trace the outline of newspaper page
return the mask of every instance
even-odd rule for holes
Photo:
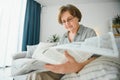
[[[64,54],[64,51],[68,51],[69,54],[74,57],[76,61],[81,62],[86,60],[92,56],[93,54],[104,55],[104,56],[117,57],[119,56],[119,54],[115,41],[115,39],[112,32],[109,32],[109,33],[99,36],[86,39],[84,42],[77,42],[66,44],[54,46],[55,47],[51,47],[44,49],[46,48],[37,51],[35,56],[34,57],[34,58],[42,61],[46,63],[55,64],[61,64],[66,62],[67,60],[67,59]]]
[[[108,32],[110,33],[103,34],[103,35],[91,38],[85,40],[85,43],[84,41],[81,47],[81,50],[83,50],[87,52],[92,52],[96,54],[107,56],[114,57],[119,57],[119,53],[116,42],[115,43],[115,39],[114,36],[112,32]]]

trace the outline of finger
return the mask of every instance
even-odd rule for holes
[[[67,51],[65,51],[65,55],[68,60],[68,61],[73,62],[75,62],[74,56],[73,58]]]
[[[44,67],[48,69],[52,69],[54,66],[55,65],[48,64],[47,63]]]
[[[44,66],[47,70],[51,71],[55,71],[55,67],[51,65],[47,64]]]
[[[59,70],[59,66],[56,65],[46,64],[44,67],[50,71],[54,72],[55,73],[61,73]]]
[[[46,69],[52,70],[56,70],[59,66],[59,65],[47,64],[44,66]]]

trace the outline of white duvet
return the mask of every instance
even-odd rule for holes
[[[22,75],[35,71],[43,72],[41,71],[48,71],[44,68],[44,64],[46,64],[42,62],[34,59],[24,58],[25,59],[21,58],[23,59],[18,59],[14,61],[13,60],[12,70],[12,74],[11,72],[12,76],[15,76]]]

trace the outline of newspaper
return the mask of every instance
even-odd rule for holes
[[[61,45],[56,46],[52,47],[48,47],[50,48],[46,47],[45,49],[45,47],[41,49],[40,50],[38,45],[38,47],[35,51],[32,57],[32,58],[42,61],[46,63],[55,64],[61,64],[66,62],[67,60],[67,59],[64,54],[65,51],[67,51],[71,56],[75,58],[76,61],[81,62],[85,61],[86,60],[92,56],[93,55],[91,52],[91,54],[84,52],[83,52],[79,50],[81,45],[81,42],[76,42],[78,43],[73,43]]]
[[[117,57],[119,56],[119,54],[116,44],[115,39],[112,32],[108,32],[110,33],[107,33],[103,35],[90,38],[87,39],[83,42],[75,42],[67,44],[59,45],[52,47],[47,48],[49,47],[47,47],[43,49],[39,49],[39,47],[35,52],[33,58],[37,59],[38,60],[42,61],[46,63],[55,64],[61,64],[67,62],[67,59],[64,54],[64,51],[68,51],[69,54],[74,57],[76,61],[81,62],[85,61],[86,60],[92,56],[93,54],[104,55],[104,56]]]

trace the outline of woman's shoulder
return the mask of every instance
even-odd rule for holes
[[[95,30],[89,27],[83,26],[85,25],[80,24],[80,28],[86,30],[93,30],[93,31]]]
[[[80,25],[80,28],[83,34],[89,36],[89,37],[92,36],[96,36],[96,34],[95,30],[89,27],[83,26],[85,25]]]
[[[87,32],[94,32],[95,34],[95,30],[93,28],[87,27],[81,24],[80,27],[81,30]]]

